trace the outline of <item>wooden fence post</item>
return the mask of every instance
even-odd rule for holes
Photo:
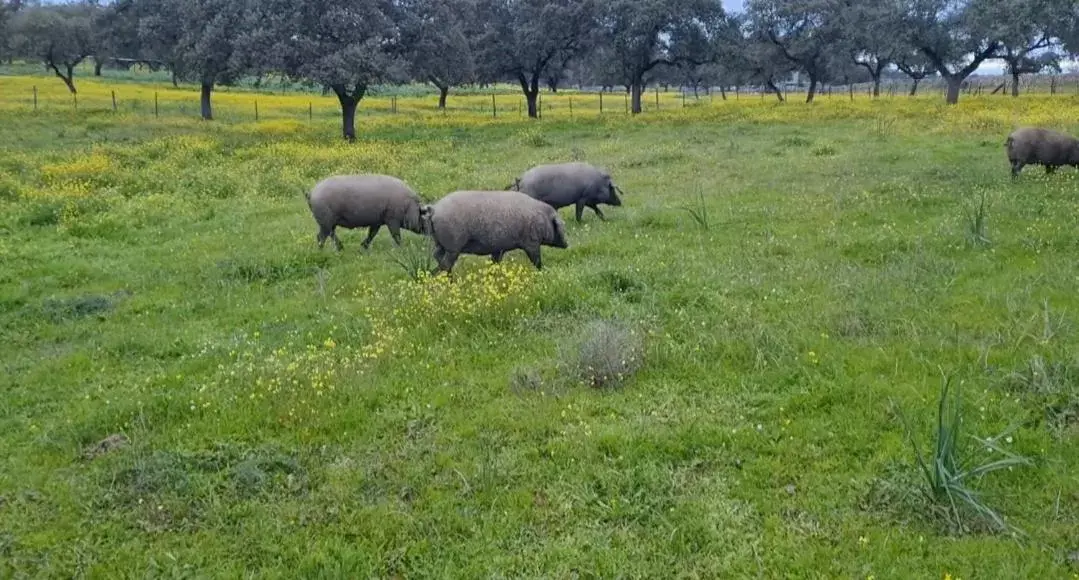
[[[36,112],[38,109],[38,94],[36,86],[37,85],[33,86],[33,99],[34,111]]]
[[[158,96],[158,94],[155,90],[154,103],[154,113],[156,119],[159,115]]]
[[[602,90],[599,94],[599,109],[601,116],[603,113],[603,94]]]
[[[77,113],[78,108],[77,97],[77,93],[73,93],[73,99],[74,109]]]
[[[309,102],[309,107],[308,111],[309,115],[309,121],[313,121],[313,103]]]
[[[659,87],[657,86],[655,90],[656,103],[656,107],[657,111],[659,110],[660,106],[660,104]]]
[[[497,114],[496,97],[494,93],[491,94],[492,110],[492,114],[493,118],[497,118]]]
[[[257,99],[256,100],[255,98],[254,103],[255,121],[258,122],[259,120],[259,113]]]
[[[117,104],[116,99],[115,90],[111,90],[112,103],[112,107],[114,112],[118,111],[117,110]]]
[[[573,107],[572,103],[573,103],[572,99],[572,95],[571,95],[568,102],[569,108],[569,113],[571,120],[573,117]]]

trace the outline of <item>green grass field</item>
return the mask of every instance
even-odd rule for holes
[[[227,123],[101,110],[27,112],[21,98],[0,108],[0,395],[0,577],[570,577],[1074,578],[1079,570],[1079,294],[1079,172],[1029,169],[1013,184],[1002,145],[1016,123],[1052,124],[1079,134],[1076,97],[969,98],[947,111],[936,98],[779,105],[747,99],[637,118],[488,119],[482,115],[363,117],[356,145],[338,143],[336,121]],[[626,193],[623,206],[576,224],[567,208],[569,249],[544,248],[542,273],[516,251],[499,268],[480,257],[462,257],[452,284],[442,278],[413,280],[397,262],[424,251],[423,238],[405,232],[406,248],[395,249],[385,229],[367,253],[359,249],[364,232],[342,232],[345,252],[319,251],[303,191],[330,173],[381,172],[399,175],[430,201],[460,188],[500,188],[535,163],[578,158],[608,167]],[[997,530],[971,509],[931,499],[901,418],[905,416],[923,453],[931,446],[943,375],[961,388],[963,428],[958,452],[974,466],[1004,456],[969,436],[990,437],[1015,426],[994,444],[1033,462],[968,482],[1022,534]],[[596,389],[580,381],[580,344],[604,324],[619,323],[587,356],[639,357],[640,368],[617,387]],[[93,447],[114,434],[128,442],[114,449]]]

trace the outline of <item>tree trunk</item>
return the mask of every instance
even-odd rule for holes
[[[921,79],[917,77],[912,77],[912,87],[909,94],[912,97],[916,95],[919,85]]]
[[[77,91],[73,82],[73,71],[74,65],[65,65],[67,75],[65,76],[55,64],[50,62],[49,65],[57,76],[62,79],[71,94],[77,94]]]
[[[726,90],[724,85],[720,85],[720,89],[721,95],[722,100],[725,101],[727,100],[727,95]]]
[[[171,71],[171,81],[174,88],[178,88],[178,79],[176,74],[174,70],[172,73]]]
[[[527,90],[525,93],[528,114],[529,118],[538,118],[538,108],[537,104],[539,91]]]
[[[446,108],[446,102],[448,94],[449,88],[448,86],[438,86],[440,92],[438,104],[438,109],[443,110]]]
[[[67,70],[67,76],[62,78],[72,94],[77,94],[76,88],[73,82],[73,67],[68,65]]]
[[[95,57],[94,77],[100,77],[102,73],[103,62]]]
[[[1019,91],[1020,75],[1017,73],[1012,73],[1012,97],[1019,97]]]
[[[812,103],[815,97],[818,83],[816,78],[814,76],[810,76],[810,82],[807,96],[806,103]]]
[[[873,89],[872,96],[875,98],[879,98],[880,94],[881,78],[881,74],[879,73],[873,77]]]
[[[946,104],[953,105],[958,103],[962,86],[963,80],[962,78],[955,76],[946,77],[947,87]]]
[[[200,101],[201,107],[201,115],[203,120],[213,120],[211,100],[211,95],[213,88],[213,83],[204,81],[201,85],[201,97]]]
[[[766,86],[769,90],[775,94],[779,102],[785,102],[785,98],[782,92],[776,84],[772,80],[768,80]]]
[[[631,85],[631,113],[635,115],[642,113],[642,95],[644,90],[643,83],[639,80],[635,80]]]
[[[344,139],[350,142],[354,142],[356,137],[355,130],[355,118],[358,105],[365,93],[366,87],[357,87],[355,92],[350,93],[344,85],[336,85],[331,87],[337,96],[342,110],[342,134]]]
[[[540,90],[540,79],[538,73],[532,75],[531,81],[522,73],[518,73],[518,80],[524,94],[526,100],[529,118],[538,118],[539,114],[538,107],[538,98]]]
[[[358,101],[349,97],[339,99],[342,109],[342,124],[343,138],[351,142],[355,141],[355,116],[358,104]]]

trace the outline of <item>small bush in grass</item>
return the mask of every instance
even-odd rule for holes
[[[999,513],[985,503],[979,494],[970,488],[970,482],[992,472],[1032,463],[1028,459],[1014,454],[998,446],[996,441],[1008,434],[1003,433],[994,438],[987,439],[973,438],[985,447],[1003,458],[977,464],[960,444],[963,415],[959,393],[951,389],[951,379],[945,375],[942,384],[937,416],[934,445],[927,457],[923,455],[910,427],[904,419],[907,434],[923,479],[920,491],[934,508],[960,531],[968,531],[967,514],[971,513],[993,524],[998,530],[1015,529],[1007,524]]]
[[[644,347],[641,335],[623,323],[617,321],[599,320],[586,327],[579,345],[574,370],[577,378],[589,386],[595,388],[617,388],[633,377],[643,364]]]

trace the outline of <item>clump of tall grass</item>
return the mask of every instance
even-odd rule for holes
[[[687,212],[700,229],[707,231],[711,229],[711,223],[706,202],[702,191],[698,191],[697,197],[692,205],[686,205],[681,208]]]
[[[577,379],[592,388],[617,388],[632,378],[642,366],[644,361],[644,346],[642,337],[638,332],[622,322],[610,320],[598,320],[587,326],[578,345],[576,356],[572,364],[572,370]]]
[[[541,392],[545,386],[544,378],[538,369],[534,367],[516,367],[512,372],[510,378],[510,387],[511,391],[520,394]]]
[[[979,199],[979,203],[966,214],[967,237],[972,246],[978,247],[982,247],[991,243],[988,237],[988,216],[989,202],[986,193],[982,192]]]
[[[892,135],[893,135],[896,123],[896,119],[893,117],[883,115],[879,115],[874,118],[873,135],[879,140],[885,140]]]
[[[551,143],[544,133],[540,130],[532,127],[518,131],[516,138],[522,145],[532,147],[539,148],[549,146]]]
[[[392,261],[404,271],[407,276],[413,280],[417,280],[421,277],[432,272],[437,265],[434,258],[434,243],[432,239],[426,237],[423,243],[404,243],[391,254]]]
[[[1079,361],[1051,362],[1036,354],[1024,367],[1013,372],[1005,377],[1006,387],[1011,391],[1034,399],[1044,409],[1046,425],[1053,431],[1059,433],[1079,424]]]
[[[1006,523],[1000,513],[985,503],[981,495],[971,488],[972,482],[993,472],[1031,464],[1030,460],[1001,448],[996,442],[1009,435],[1009,431],[988,439],[973,437],[982,447],[1000,455],[1000,459],[977,462],[966,447],[961,445],[963,421],[963,413],[959,391],[952,388],[952,379],[946,375],[942,381],[936,423],[933,433],[934,440],[928,454],[923,454],[909,423],[901,415],[922,479],[919,491],[936,511],[962,532],[969,529],[969,514],[993,524],[999,530],[1018,530]]]

